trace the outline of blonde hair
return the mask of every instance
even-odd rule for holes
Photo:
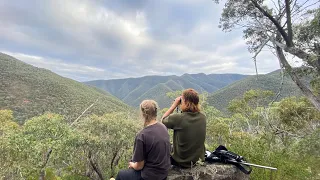
[[[156,101],[152,100],[144,100],[140,105],[140,109],[143,117],[145,121],[146,122],[150,122],[152,120],[157,118],[157,112],[158,106]]]

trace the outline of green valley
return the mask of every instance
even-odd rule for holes
[[[75,120],[84,110],[98,99],[94,106],[86,113],[89,114],[94,113],[100,115],[110,112],[119,111],[126,111],[129,107],[115,97],[108,93],[98,89],[58,75],[48,70],[32,66],[0,52],[0,105],[1,109],[11,109],[14,113],[15,119],[21,123],[30,118],[48,112],[57,113],[65,116],[70,121]]]
[[[165,96],[166,93],[174,91],[181,90],[188,88],[192,88],[196,90],[200,93],[205,92],[211,93],[234,82],[247,77],[247,75],[233,74],[211,74],[207,75],[202,73],[198,74],[185,74],[181,76],[147,76],[139,78],[116,79],[112,80],[100,80],[85,82],[85,84],[89,84],[106,91],[122,100],[123,101],[128,104],[135,107],[138,106],[142,99],[153,99],[159,102],[160,108],[165,108],[171,104],[172,100]]]
[[[303,96],[300,90],[297,86],[292,80],[291,78],[285,75],[283,79],[283,84],[281,84],[282,78],[280,71],[279,70],[263,75],[259,75],[258,78],[255,76],[248,77],[244,79],[240,80],[221,89],[209,95],[208,100],[209,104],[226,113],[228,105],[230,101],[236,98],[242,97],[245,92],[252,89],[269,90],[273,92],[274,96],[269,99],[270,103],[274,99],[275,99],[280,90],[280,93],[277,99],[278,101],[286,97],[295,96]]]

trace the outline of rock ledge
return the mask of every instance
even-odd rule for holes
[[[170,180],[247,180],[249,179],[249,175],[244,174],[243,172],[239,170],[236,166],[227,164],[222,164],[218,163],[210,164],[205,163],[204,165],[198,165],[192,168],[188,169],[182,169],[174,168],[170,169],[169,174],[167,179]]]

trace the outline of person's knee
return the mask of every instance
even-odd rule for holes
[[[124,169],[119,171],[117,176],[116,180],[123,180],[140,179],[141,177],[140,171],[135,171],[135,170],[131,168],[129,169]]]
[[[123,180],[124,179],[125,171],[126,170],[120,170],[117,175],[116,180],[121,180],[122,179]]]

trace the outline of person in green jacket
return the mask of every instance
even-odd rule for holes
[[[198,160],[204,161],[205,153],[205,145],[204,145],[206,134],[206,116],[200,112],[199,100],[199,96],[197,92],[193,89],[187,89],[183,91],[181,96],[177,97],[172,105],[167,112],[163,115],[162,119],[162,123],[168,128],[174,130],[173,137],[173,153],[171,156],[171,164],[179,167],[186,168],[192,167]],[[181,113],[172,114],[179,104],[181,109]]]

